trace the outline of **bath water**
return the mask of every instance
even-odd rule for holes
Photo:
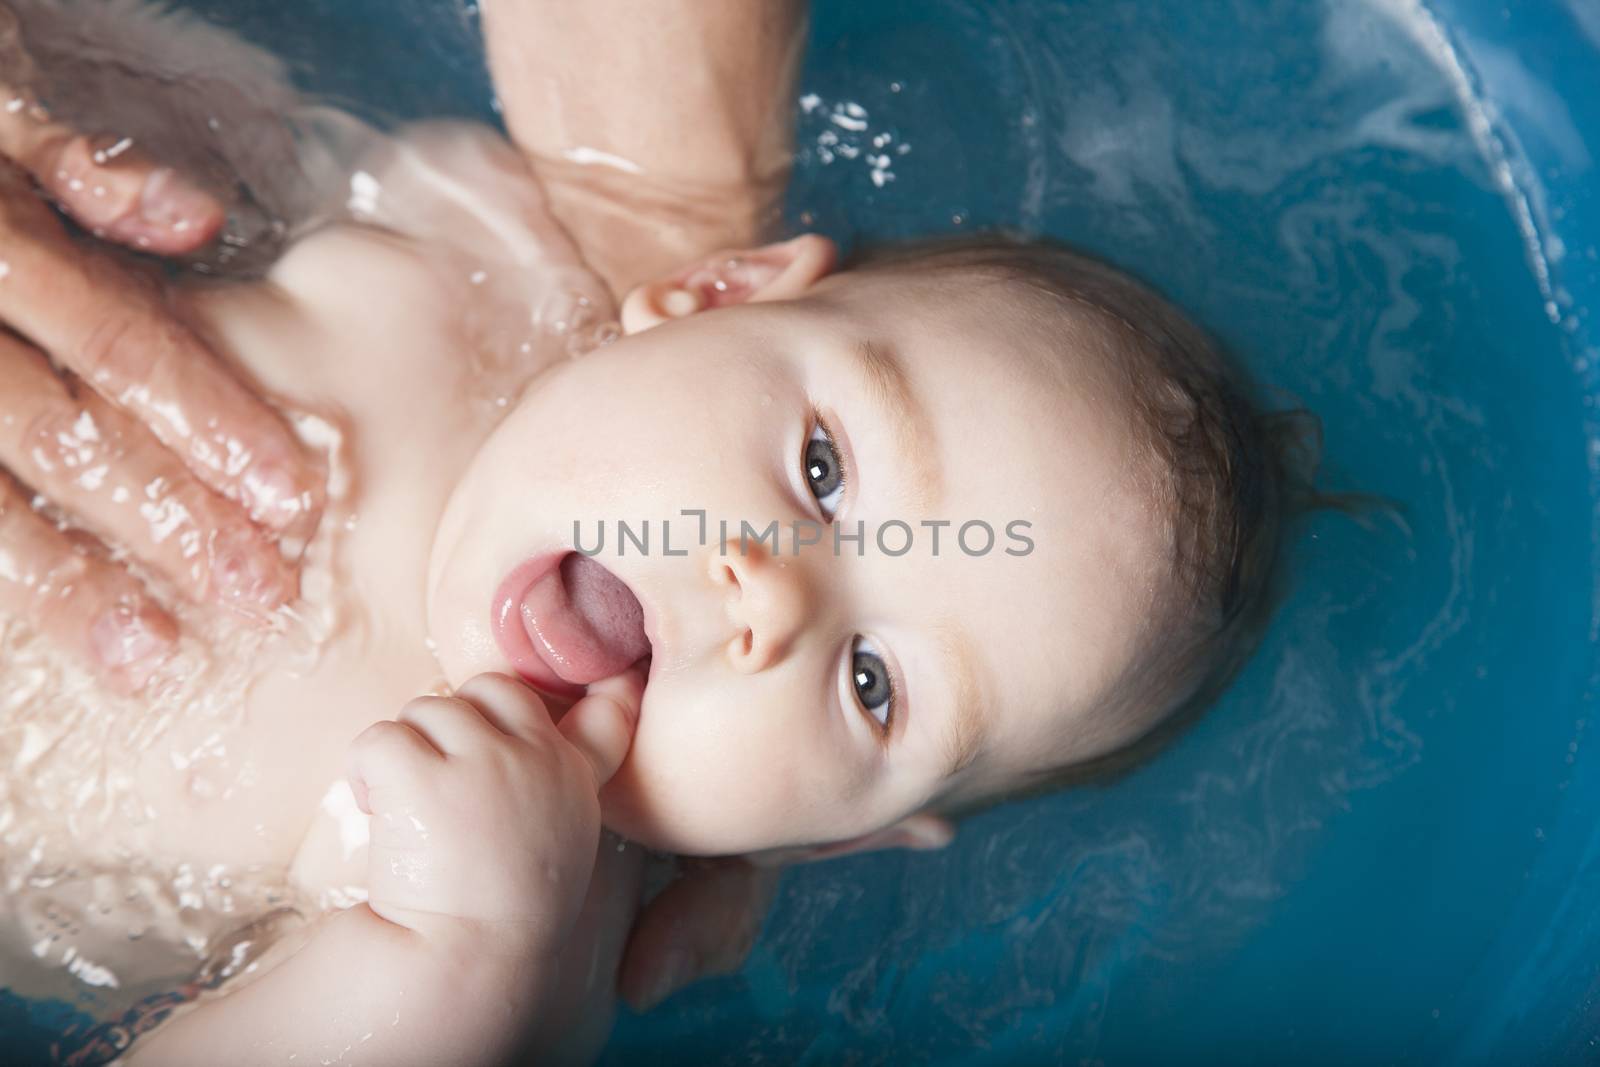
[[[1324,424],[1323,488],[1381,494],[1400,505],[1393,513],[1310,515],[1292,537],[1293,587],[1264,646],[1218,707],[1161,757],[1114,785],[1001,807],[971,819],[944,853],[870,855],[792,871],[747,967],[619,1023],[604,1062],[843,1063],[1518,1061],[1589,1058],[1600,1024],[1592,962],[1600,942],[1600,841],[1593,829],[1600,776],[1593,740],[1597,463],[1594,301],[1600,297],[1592,131],[1600,127],[1600,16],[1583,0],[1504,12],[1499,5],[1395,0],[1069,3],[1058,0],[817,0],[802,90],[790,223],[851,241],[1010,226],[1078,243],[1152,281],[1214,332],[1284,406],[1306,405]],[[212,0],[192,5],[284,55],[306,88],[373,115],[493,114],[470,7],[347,0]],[[71,1006],[3,1002],[0,1013],[45,1028]]]

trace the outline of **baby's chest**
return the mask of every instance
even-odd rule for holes
[[[376,671],[353,669],[346,677],[330,679],[264,671],[226,723],[196,716],[173,723],[161,737],[142,751],[125,754],[129,818],[108,836],[122,852],[160,868],[213,871],[244,878],[283,879],[331,785],[344,779],[344,757],[352,738],[374,720],[391,716],[410,694],[407,678],[416,686],[426,686],[427,668],[401,670],[388,685]],[[322,653],[337,662],[343,658],[336,649]]]
[[[317,726],[310,713],[273,724],[255,719],[232,698],[181,710],[159,705],[127,709],[38,699],[64,719],[60,733],[46,736],[44,724],[7,722],[40,739],[25,747],[7,777],[0,813],[6,895],[0,906],[0,970],[18,994],[69,998],[91,993],[119,1011],[156,983],[186,980],[239,931],[266,914],[299,905],[286,873],[318,803],[318,779],[338,775],[339,727]]]
[[[201,291],[199,315],[258,383],[292,404],[339,410],[380,437],[385,427],[450,429],[455,419],[492,423],[537,371],[590,346],[616,319],[612,298],[551,214],[539,184],[515,149],[493,131],[475,124],[446,122],[411,126],[394,138],[376,137],[350,181],[343,222],[313,231],[290,246],[263,284]]]

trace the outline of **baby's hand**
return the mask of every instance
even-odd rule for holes
[[[597,792],[619,767],[631,743],[644,684],[636,670],[593,685],[556,727],[540,697],[521,683],[503,675],[481,675],[462,686],[454,697],[424,697],[407,704],[396,721],[376,722],[353,741],[349,777],[359,806],[372,817],[369,859],[369,906],[380,917],[447,944],[507,956],[554,955],[579,913],[595,861],[601,825]]]

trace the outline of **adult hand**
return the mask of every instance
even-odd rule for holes
[[[624,1000],[636,1011],[644,1012],[683,987],[707,977],[738,972],[752,949],[773,900],[783,868],[760,865],[740,856],[705,859],[681,859],[681,875],[651,900],[636,919],[619,969],[618,988]]]
[[[618,991],[635,1010],[644,1011],[695,980],[740,970],[759,933],[785,867],[880,849],[901,848],[924,850],[944,848],[954,838],[955,826],[935,812],[915,812],[890,825],[855,838],[812,845],[776,848],[741,856],[680,860],[682,876],[657,895],[635,919],[619,970]]]
[[[0,85],[0,613],[21,617],[124,691],[140,688],[171,649],[178,631],[171,617],[114,558],[39,513],[40,497],[60,515],[168,579],[184,595],[260,618],[296,594],[297,577],[274,540],[309,536],[320,514],[323,490],[319,469],[279,417],[224,369],[169,309],[158,285],[102,253],[72,240],[42,194],[94,235],[155,254],[182,255],[213,240],[225,220],[221,204],[120,140],[95,141],[53,122],[23,93]]]

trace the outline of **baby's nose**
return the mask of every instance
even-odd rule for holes
[[[730,661],[739,670],[749,673],[761,671],[782,659],[807,621],[811,607],[805,570],[798,559],[776,555],[762,543],[745,542],[723,545],[723,551],[710,557],[711,579],[723,592],[725,612],[736,630],[726,646]]]

